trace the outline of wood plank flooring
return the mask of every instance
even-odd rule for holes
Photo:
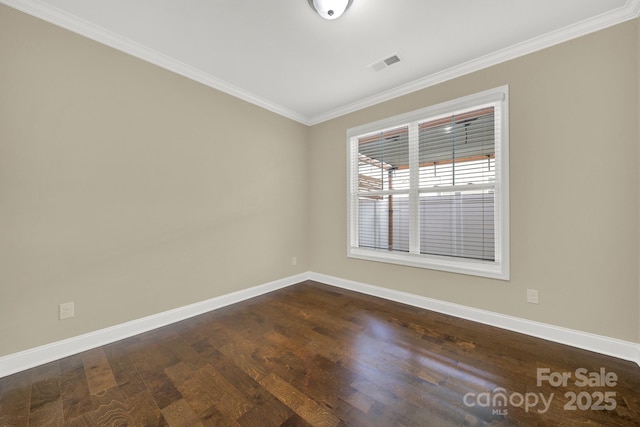
[[[633,363],[432,312],[312,282],[305,282],[194,318],[0,379],[0,426],[262,426],[509,426],[629,426],[640,425],[640,368]],[[548,375],[538,386],[538,368]],[[570,373],[565,385],[560,383],[563,373]],[[582,384],[582,376],[590,380],[590,384]]]

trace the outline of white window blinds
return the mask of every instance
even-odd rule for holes
[[[431,267],[442,263],[451,271],[482,270],[489,264],[490,275],[505,278],[505,250],[508,246],[506,222],[508,218],[506,190],[506,88],[500,88],[499,95],[483,93],[475,106],[472,97],[447,104],[390,119],[391,126],[359,134],[352,130],[350,140],[350,256]],[[486,103],[487,96],[498,99]],[[464,265],[468,260],[470,267]]]
[[[495,120],[494,107],[486,107],[419,124],[419,149],[420,161],[419,170],[420,206],[420,253],[495,261],[494,230],[495,154]]]

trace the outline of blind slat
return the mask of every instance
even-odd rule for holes
[[[421,254],[495,261],[495,202],[494,198],[496,137],[494,107],[468,111],[435,120],[418,122],[414,125],[402,126],[358,137],[358,242],[361,247],[403,252],[409,252],[411,231],[410,188],[425,191],[415,196],[419,229],[419,250]],[[409,171],[410,155],[418,166],[416,187],[411,184],[412,176]],[[417,141],[413,143],[417,148],[412,155],[409,126],[417,126]],[[391,190],[406,190],[406,194],[396,194]],[[448,191],[439,191],[441,186]],[[474,185],[479,188],[466,187]]]

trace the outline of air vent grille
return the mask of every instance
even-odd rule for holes
[[[400,61],[399,57],[396,55],[394,55],[385,59],[384,58],[384,63],[388,66],[389,66],[396,63]]]
[[[388,57],[384,59],[369,65],[370,66],[368,67],[377,72],[382,70],[396,63],[400,62],[400,58],[395,54],[393,55]]]

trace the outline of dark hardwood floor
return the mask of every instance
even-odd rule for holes
[[[630,362],[312,282],[306,282],[137,336],[0,379],[0,426],[88,425],[175,426],[457,426],[466,425],[577,426],[581,425],[626,426],[640,425],[640,367]]]

